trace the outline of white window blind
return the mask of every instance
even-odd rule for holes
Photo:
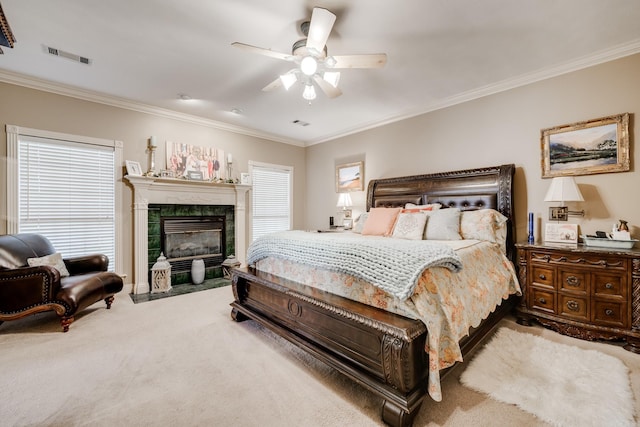
[[[64,257],[80,256],[95,253],[101,253],[107,255],[110,261],[109,270],[114,271],[116,235],[115,214],[115,151],[113,147],[22,135],[18,137],[18,231],[44,234]]]
[[[259,164],[251,162],[252,190],[252,236],[253,240],[268,233],[287,230],[291,229],[292,219],[292,181],[293,167]]]

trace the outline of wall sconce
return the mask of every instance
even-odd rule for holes
[[[567,206],[563,206],[565,202],[570,202],[575,201],[580,202],[585,201],[573,177],[554,177],[548,190],[544,200],[546,202],[560,202],[560,207],[549,207],[549,220],[560,221],[568,221],[568,215],[585,216],[585,210],[577,211],[569,211]]]

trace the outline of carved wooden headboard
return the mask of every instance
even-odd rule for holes
[[[513,190],[514,164],[507,164],[500,166],[411,176],[371,180],[368,185],[367,196],[367,212],[372,207],[402,207],[407,203],[422,204],[439,203],[446,207],[455,207],[465,210],[486,209],[491,208],[500,212],[508,218],[507,235],[507,256],[515,262],[515,252],[514,241],[515,231]]]

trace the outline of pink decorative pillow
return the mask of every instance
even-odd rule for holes
[[[367,219],[363,226],[362,235],[369,235],[388,236],[392,233],[396,219],[402,208],[371,208]]]

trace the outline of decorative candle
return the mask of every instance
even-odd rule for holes
[[[530,243],[534,243],[534,214],[531,212],[529,212],[528,223],[528,242]]]
[[[227,161],[228,163],[232,163],[232,155],[230,152],[227,157]]]
[[[151,136],[149,140],[150,142],[150,146],[152,147],[156,147],[157,143],[156,142],[156,138],[155,136]]]

